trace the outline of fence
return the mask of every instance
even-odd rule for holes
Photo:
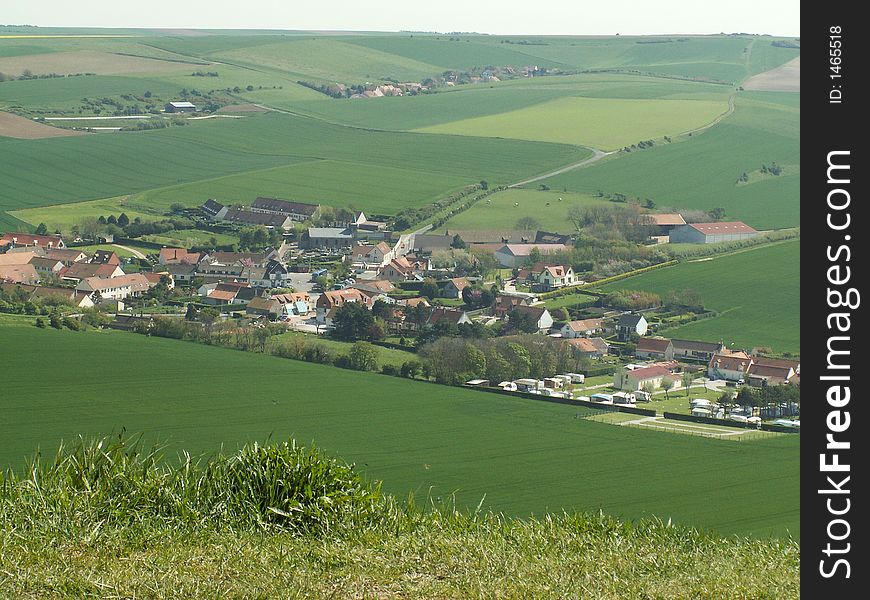
[[[759,429],[754,423],[747,423],[709,417],[702,417],[677,413],[663,412],[664,419],[669,419],[708,424],[745,429]],[[799,429],[792,428],[776,425],[761,423],[760,430],[785,433],[799,433]]]
[[[579,400],[534,394],[526,392],[512,392],[504,390],[500,388],[481,386],[463,386],[467,389],[470,389],[503,395],[547,402],[575,406],[581,406],[614,412],[623,412],[645,416],[656,416],[656,411],[651,409],[642,409],[629,406],[613,405],[603,405],[598,403]]]

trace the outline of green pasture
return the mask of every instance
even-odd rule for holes
[[[659,138],[666,135],[674,136],[709,123],[727,110],[727,102],[707,100],[684,100],[597,98],[568,97],[501,114],[457,121],[418,130],[423,132],[444,133],[470,136],[501,137],[591,146],[605,150],[613,150],[645,140]]]
[[[582,419],[589,409],[441,386],[195,344],[118,332],[73,332],[12,325],[5,319],[0,328],[0,361],[4,366],[0,459],[1,464],[20,468],[37,446],[49,456],[60,441],[113,432],[144,432],[148,439],[168,442],[170,451],[185,448],[195,453],[231,450],[246,440],[285,439],[289,435],[352,461],[372,477],[383,480],[385,489],[401,496],[412,491],[420,497],[454,495],[460,507],[478,506],[513,515],[580,510],[601,511],[627,519],[653,515],[730,534],[799,537],[799,439],[795,435],[739,444],[616,427]],[[64,369],[42,370],[35,393],[32,358],[48,349],[64,358]]]
[[[142,236],[144,241],[170,246],[188,248],[195,246],[211,246],[212,240],[216,241],[216,245],[226,245],[237,244],[240,238],[236,235],[225,233],[194,229],[188,229],[186,230],[177,230],[158,235],[152,235]]]
[[[776,229],[798,226],[800,218],[800,173],[786,174],[750,185],[736,185],[740,175],[761,169],[761,164],[797,165],[800,161],[800,110],[786,93],[783,102],[773,103],[770,95],[740,94],[736,100],[735,112],[714,126],[679,143],[663,144],[603,162],[591,168],[572,171],[550,178],[543,182],[554,188],[582,192],[622,193],[632,197],[653,198],[659,210],[725,208],[727,220],[741,220],[758,229]]]
[[[121,196],[99,200],[37,207],[19,210],[10,212],[13,216],[34,226],[44,222],[50,230],[69,231],[73,225],[80,224],[84,219],[113,215],[117,217],[123,212],[128,216],[131,221],[138,217],[147,221],[159,219],[166,211],[148,210],[139,210],[130,204],[130,196]]]
[[[800,353],[800,240],[795,240],[769,246],[764,246],[722,256],[684,261],[675,266],[658,269],[602,286],[601,291],[612,291],[620,289],[649,291],[663,295],[671,290],[694,289],[700,291],[705,307],[718,311],[717,317],[696,321],[677,328],[661,331],[662,335],[673,338],[713,341],[722,341],[730,347],[750,349],[757,346],[768,346],[777,352]]]
[[[438,231],[444,230],[525,229],[517,226],[518,220],[529,217],[538,222],[537,228],[552,232],[573,233],[574,227],[567,219],[569,209],[575,206],[612,205],[609,201],[584,193],[565,192],[554,190],[546,191],[514,188],[498,192],[475,204],[471,208],[456,215],[446,222]]]

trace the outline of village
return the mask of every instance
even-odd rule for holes
[[[260,196],[247,207],[229,206],[210,198],[199,209],[203,220],[263,228],[281,243],[254,251],[231,251],[162,247],[143,259],[120,257],[108,243],[90,252],[78,248],[95,240],[78,240],[68,245],[61,235],[6,233],[0,240],[0,295],[6,312],[22,311],[50,316],[61,311],[68,325],[87,311],[104,327],[154,333],[154,323],[169,320],[211,329],[215,323],[298,333],[316,338],[369,343],[417,354],[438,363],[422,375],[441,383],[620,407],[684,396],[667,407],[694,417],[760,427],[763,420],[788,428],[800,428],[794,417],[799,411],[800,361],[766,354],[763,349],[727,347],[722,340],[682,340],[657,335],[657,308],[627,309],[603,295],[591,306],[548,309],[544,299],[587,287],[570,266],[547,259],[560,256],[572,243],[571,236],[536,230],[452,230],[394,235],[383,221],[369,219],[361,212],[331,226],[308,226],[298,236],[294,225],[310,223],[320,214],[321,206]],[[758,232],[740,222],[686,223],[679,214],[649,214],[649,224],[654,240],[704,244],[753,238]],[[558,356],[548,367],[517,369],[513,358],[489,348],[497,339],[525,339],[524,345],[544,344]],[[492,351],[489,369],[479,363],[455,364],[454,358],[432,359],[441,339],[475,341],[482,356]],[[478,264],[452,266],[434,257],[458,248],[473,249]],[[779,387],[796,393],[740,393],[744,389],[762,391]],[[508,362],[508,368],[494,368],[499,359]]]

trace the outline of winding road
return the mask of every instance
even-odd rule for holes
[[[569,165],[548,173],[528,179],[509,185],[510,188],[515,188],[542,180],[585,166],[595,163],[605,157],[615,153],[616,151],[607,152],[594,148],[588,148],[593,152],[593,156],[580,162]]]

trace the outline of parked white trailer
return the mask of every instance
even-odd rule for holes
[[[612,400],[614,404],[634,404],[636,401],[635,394],[630,392],[617,392],[612,395]]]

